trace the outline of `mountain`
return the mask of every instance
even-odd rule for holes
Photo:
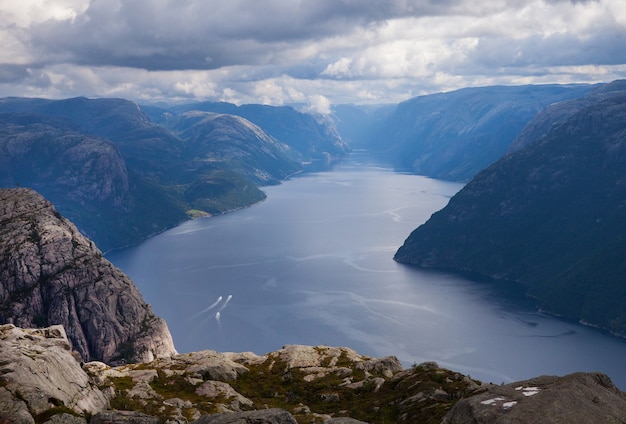
[[[202,111],[223,114],[237,115],[246,119],[263,129],[267,134],[291,147],[294,151],[299,152],[307,161],[322,162],[342,158],[348,153],[349,147],[340,137],[331,122],[319,115],[308,114],[300,112],[289,106],[273,106],[254,104],[248,104],[239,106],[223,102],[202,102],[172,107],[172,111],[177,114],[190,111]]]
[[[80,97],[67,99],[43,101],[39,99],[10,99],[0,104],[0,111],[10,110],[11,104],[16,102],[20,105],[27,103],[33,105],[27,112],[53,119],[76,132],[104,138],[114,143],[122,154],[129,167],[153,182],[167,183],[176,177],[182,157],[183,142],[174,136],[161,126],[154,123],[144,114],[136,103],[123,99],[108,98],[92,99]]]
[[[179,115],[167,121],[167,127],[185,141],[184,155],[186,156],[188,165],[196,174],[203,169],[223,169],[237,172],[258,185],[276,184],[293,174],[301,171],[300,161],[302,157],[293,153],[288,146],[271,137],[256,125],[239,116],[196,111],[191,111]]]
[[[529,294],[535,297],[540,308],[598,326],[626,336],[626,286],[624,278],[626,274],[626,102],[626,81],[617,81],[593,90],[585,98],[556,105],[536,117],[513,145],[520,147],[480,173],[450,200],[449,204],[412,233],[395,255],[396,261],[426,267],[442,268],[478,274],[500,280],[509,280],[525,285]]]
[[[510,144],[524,127],[537,113],[553,103],[581,97],[592,87],[584,85],[539,85],[535,86],[496,86],[476,88],[467,88],[450,92],[421,96],[400,103],[392,114],[377,128],[372,128],[369,140],[370,148],[392,161],[397,168],[419,174],[447,180],[466,181],[504,155]]]
[[[30,188],[0,189],[0,322],[25,327],[42,327],[61,324],[65,328],[73,350],[84,360],[96,359],[110,363],[146,361],[176,353],[171,336],[165,322],[154,315],[149,305],[145,303],[131,280],[104,258],[93,242],[81,235],[75,226],[60,215],[51,203]]]
[[[278,183],[288,177],[303,170],[305,163],[318,159],[317,150],[325,152],[326,143],[341,142],[330,127],[317,123],[312,134],[327,131],[328,138],[306,135],[315,121],[311,116],[298,113],[289,125],[291,138],[310,141],[312,155],[302,153],[269,135],[259,127],[239,116],[194,111],[173,115],[161,125],[152,121],[135,103],[122,99],[90,99],[80,97],[61,100],[14,98],[0,99],[0,186],[9,188],[19,186],[33,187],[55,204],[59,211],[71,219],[83,233],[96,241],[105,251],[138,243],[150,236],[178,224],[191,216],[219,214],[253,204],[266,198],[259,186]]]
[[[76,223],[84,234],[98,242],[105,250],[138,242],[149,235],[162,231],[187,219],[185,211],[169,193],[128,167],[125,159],[115,144],[103,138],[75,131],[56,119],[44,115],[23,113],[19,114],[0,114],[0,187],[30,187],[38,191],[55,204],[60,212]]]

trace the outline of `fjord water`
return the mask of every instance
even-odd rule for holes
[[[515,381],[544,374],[561,375],[577,371],[599,371],[607,373],[622,390],[626,389],[626,341],[593,329],[536,312],[530,300],[504,286],[474,281],[452,274],[412,268],[392,261],[394,253],[411,231],[442,207],[463,185],[399,173],[368,160],[367,155],[360,152],[328,172],[304,174],[280,185],[265,188],[268,199],[256,205],[225,215],[188,221],[137,246],[109,253],[108,258],[130,276],[158,315],[166,319],[179,352],[204,350],[268,353],[288,344],[347,346],[372,357],[395,355],[407,366],[429,360],[484,381],[497,383]]]

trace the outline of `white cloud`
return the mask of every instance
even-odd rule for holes
[[[0,4],[0,95],[35,95],[66,98],[73,95],[116,96],[145,100],[177,99],[223,100],[241,103],[306,104],[323,111],[327,102],[396,102],[418,94],[476,85],[529,83],[594,82],[626,77],[626,10],[622,0],[531,0],[443,1],[429,0],[266,0],[187,0],[176,2],[149,0],[2,0]]]
[[[322,95],[313,95],[309,97],[308,102],[307,111],[324,115],[327,115],[331,113],[331,104],[328,98]]]

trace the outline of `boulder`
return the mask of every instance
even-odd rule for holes
[[[230,359],[231,356],[210,350],[201,351],[174,355],[170,357],[157,359],[150,366],[155,369],[179,371],[187,375],[194,376],[198,376],[207,379],[223,381],[230,381],[234,380],[240,375],[248,372],[248,368]]]
[[[237,411],[241,411],[241,407],[244,406],[248,408],[252,408],[254,404],[253,402],[234,390],[229,384],[218,381],[206,381],[196,389],[195,393],[200,396],[204,396],[210,399],[221,398],[227,399],[223,401],[230,410]]]
[[[62,326],[56,326],[40,329],[22,329],[9,324],[0,326],[0,380],[4,382],[0,390],[0,410],[7,414],[20,423],[34,423],[32,416],[43,413],[55,407],[63,406],[79,413],[96,413],[109,407],[108,401],[104,395],[93,383],[72,354],[69,342]]]
[[[443,420],[443,424],[463,424],[467,423],[486,424],[497,424],[539,422],[546,424],[591,423],[626,422],[626,395],[615,387],[607,375],[599,373],[575,373],[563,377],[545,376],[505,385],[489,385],[484,392],[459,401],[448,413]]]
[[[191,424],[247,424],[251,423],[258,424],[297,424],[297,422],[291,414],[282,409],[274,408],[275,409],[270,409],[231,413],[223,413],[206,415],[195,421]]]
[[[159,418],[135,411],[104,411],[97,414],[92,417],[89,424],[159,424],[160,422]]]
[[[87,420],[82,417],[78,417],[71,414],[65,413],[61,413],[63,414],[58,414],[51,417],[51,418],[44,422],[44,424],[87,424]]]

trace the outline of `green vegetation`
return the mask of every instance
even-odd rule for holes
[[[324,366],[312,369],[304,368],[291,368],[276,355],[269,355],[264,362],[246,366],[249,371],[240,375],[236,380],[225,382],[238,393],[253,402],[252,407],[238,402],[236,398],[229,398],[218,388],[215,396],[200,395],[197,389],[211,378],[207,375],[199,381],[200,376],[196,373],[189,375],[181,364],[174,364],[168,369],[152,368],[149,364],[131,365],[121,368],[122,372],[156,369],[156,375],[147,379],[152,396],[130,397],[131,390],[137,389],[138,380],[134,380],[129,376],[113,379],[107,384],[113,387],[116,396],[111,400],[111,408],[122,410],[136,410],[164,419],[180,414],[189,419],[200,414],[209,414],[223,411],[223,407],[244,410],[254,409],[281,408],[291,413],[300,424],[322,423],[324,416],[349,417],[373,424],[394,423],[439,423],[448,410],[460,399],[475,393],[476,383],[460,374],[440,368],[433,364],[424,364],[396,373],[393,377],[385,376],[380,371],[364,369],[364,362],[350,360],[344,351],[339,357],[326,356],[320,351]],[[173,405],[172,399],[179,399],[177,407]]]
[[[231,383],[234,389],[254,402],[256,408],[271,407],[282,408],[293,413],[300,406],[305,405],[312,411],[318,414],[327,414],[335,416],[347,416],[373,424],[401,422],[439,423],[445,414],[457,400],[466,395],[469,387],[469,382],[460,374],[441,369],[433,370],[417,367],[401,373],[401,377],[386,378],[374,372],[366,379],[364,371],[359,369],[345,358],[339,361],[336,369],[319,378],[308,381],[304,378],[310,374],[300,369],[289,369],[276,358],[270,358],[261,364],[250,366],[250,371]],[[294,413],[298,423],[310,423],[313,417],[306,413]],[[342,367],[351,368],[350,381],[364,383],[349,387],[345,382],[346,375]],[[421,397],[419,402],[403,402],[413,396]],[[431,396],[438,390],[442,391],[435,397]],[[383,378],[384,382],[378,381],[374,378]]]
[[[185,199],[193,209],[200,210],[212,215],[219,214],[244,207],[256,203],[265,199],[265,194],[255,185],[240,175],[230,171],[220,170],[215,170],[197,180],[186,189],[184,193]]]

